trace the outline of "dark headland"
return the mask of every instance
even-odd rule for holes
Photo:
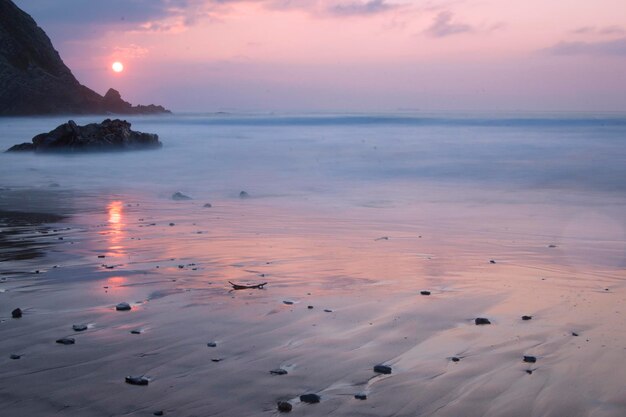
[[[30,16],[19,8],[10,0],[0,0],[0,116],[42,115],[59,114],[149,114],[170,113],[164,107],[157,105],[141,105],[133,106],[122,99],[118,91],[110,88],[104,97],[78,82],[70,70],[64,63],[47,35]]]

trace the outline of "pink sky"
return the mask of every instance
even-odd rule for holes
[[[157,102],[178,111],[253,110],[394,110],[400,108],[429,110],[444,109],[473,110],[626,110],[626,0],[475,0],[426,1],[412,0],[154,0],[91,2],[79,0],[16,0],[17,4],[39,21],[79,80],[103,94],[109,86],[119,89],[132,102]],[[109,67],[114,60],[123,62],[127,70],[116,76]]]

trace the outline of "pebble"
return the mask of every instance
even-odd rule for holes
[[[288,374],[288,371],[284,369],[280,368],[278,368],[276,369],[270,370],[270,373],[276,375],[284,375]]]
[[[374,366],[373,370],[378,373],[385,374],[390,374],[392,373],[392,369],[390,366],[386,365],[379,364],[379,365]]]
[[[19,308],[17,308],[13,310],[11,314],[12,314],[12,318],[21,318],[23,313],[22,314],[22,310]]]
[[[169,223],[169,226],[175,226],[175,223]]]
[[[73,338],[63,338],[56,340],[56,343],[60,344],[67,345],[75,344],[75,339]]]
[[[497,261],[493,260],[488,261],[492,264],[496,264],[496,262]]]
[[[179,192],[175,192],[172,196],[171,198],[174,200],[180,201],[183,200],[191,200],[192,198]]]
[[[367,399],[367,395],[362,393],[358,393],[360,394],[355,394],[354,397],[356,399],[362,400],[366,400]]]
[[[277,404],[277,408],[279,412],[289,412],[292,410],[292,406],[289,402],[283,401],[279,401]]]
[[[126,377],[125,378],[125,382],[132,385],[140,385],[145,386],[149,384],[149,380],[143,376],[128,376]]]
[[[572,336],[576,336],[575,337],[579,336],[579,334],[575,332],[572,332]]]
[[[521,320],[527,321],[532,319],[532,316],[525,315],[521,317],[523,319]]]
[[[130,331],[131,334],[135,334],[136,335],[141,334],[141,330],[135,329]]]
[[[523,362],[531,363],[535,363],[537,361],[536,357],[532,356],[524,356],[523,358]]]
[[[21,357],[21,355],[11,354],[10,357],[10,359],[15,360],[22,358]]]
[[[88,329],[88,326],[84,324],[76,324],[72,326],[72,328],[73,330],[78,332],[83,331]]]
[[[162,416],[164,415],[164,411],[162,410],[157,410],[159,411],[155,411],[153,414],[153,415],[158,416]]]
[[[422,295],[426,295],[425,296],[431,295],[431,292],[429,291],[420,291],[421,296]]]
[[[531,370],[526,370],[525,372],[528,374],[532,374],[534,372]]]
[[[330,309],[324,309],[324,312],[330,313],[334,311]]]
[[[223,360],[222,358],[214,358],[210,360],[213,362],[219,362]]]
[[[458,357],[453,357],[450,359],[454,362],[459,362],[460,360],[460,358]]]
[[[321,397],[319,395],[315,394],[305,394],[300,396],[300,401],[307,403],[313,404],[314,403],[319,403],[321,399]]]
[[[310,305],[306,308],[310,309],[314,309],[314,306]]]
[[[202,206],[205,208],[210,208],[213,206],[209,203],[207,203]]]
[[[105,258],[105,255],[98,255],[98,258]]]
[[[248,198],[251,196],[245,191],[241,191],[239,194],[239,198],[246,199],[244,198]]]
[[[283,303],[287,305],[292,305],[295,303],[292,301],[284,300]]]
[[[211,347],[217,347],[217,343],[215,342],[210,342],[206,344],[208,345],[206,346]]]
[[[492,323],[486,318],[476,318],[475,320],[475,324],[478,325],[488,325]]]
[[[128,311],[132,309],[132,308],[128,303],[124,302],[123,302],[116,305],[116,310],[119,311]]]

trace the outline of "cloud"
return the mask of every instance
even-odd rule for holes
[[[470,33],[475,31],[474,27],[470,25],[461,23],[452,23],[453,13],[449,11],[441,11],[436,15],[432,24],[425,32],[426,33],[431,36],[439,38],[450,36],[463,33]]]
[[[365,16],[383,13],[399,7],[399,4],[390,4],[383,0],[372,0],[364,2],[356,1],[348,3],[342,3],[329,6],[327,10],[333,15],[344,16]]]
[[[559,56],[573,56],[580,55],[603,56],[626,56],[626,37],[607,41],[589,42],[561,42],[541,51],[550,55]]]
[[[626,34],[626,28],[616,25],[612,25],[610,26],[600,27],[590,26],[586,26],[580,27],[572,31],[573,34],[580,35],[606,35],[611,36],[618,35],[622,35]]]

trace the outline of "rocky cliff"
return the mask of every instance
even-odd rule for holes
[[[133,106],[121,99],[119,92],[111,89],[104,97],[80,84],[63,61],[46,34],[31,17],[20,9],[10,0],[0,0],[0,115],[90,114],[102,114],[107,113],[130,114],[163,113],[168,111],[160,106]]]

